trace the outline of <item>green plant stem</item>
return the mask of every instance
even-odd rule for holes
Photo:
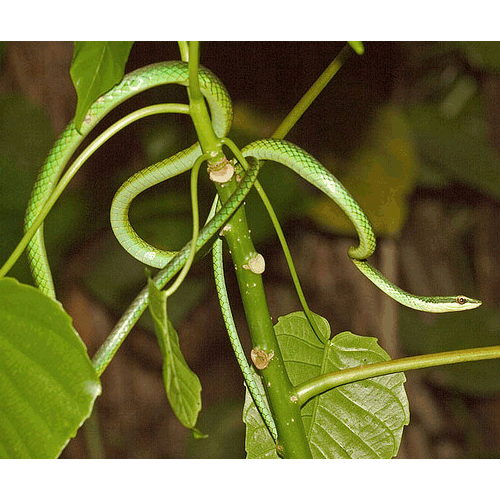
[[[187,41],[178,41],[179,51],[180,51],[181,59],[182,61],[187,62],[189,59],[189,45]]]
[[[245,268],[248,262],[256,253],[246,219],[244,207],[242,205],[226,225],[225,237],[235,266],[240,292],[253,345],[255,349],[263,350],[273,356],[269,364],[262,372],[270,406],[276,422],[278,431],[278,439],[277,448],[279,453],[286,458],[312,458],[303,424],[299,406],[289,398],[293,393],[293,387],[288,377],[274,331],[266,299],[261,275]],[[197,42],[189,42],[189,84],[188,91],[190,106],[190,112],[203,152],[209,154],[213,159],[212,164],[225,158],[221,141],[214,134],[206,105],[199,89],[198,78],[198,63],[199,55]],[[236,175],[231,180],[223,184],[216,183],[217,190],[223,204],[237,187]],[[248,168],[245,159],[244,167]]]
[[[264,385],[278,431],[278,437],[277,448],[285,458],[312,458],[305,432],[300,411],[300,406],[290,399],[294,392],[293,387],[288,377],[284,363],[274,330],[265,295],[261,273],[257,274],[246,268],[248,262],[256,253],[250,234],[246,219],[244,208],[242,206],[235,214],[226,227],[224,235],[232,256],[247,321],[252,341],[253,349],[263,351],[272,356],[268,366],[260,371],[264,380]],[[224,203],[235,188],[236,182],[234,175],[231,181],[223,185],[218,186],[219,195]]]
[[[189,85],[188,89],[190,112],[191,117],[203,152],[210,155],[211,158],[210,163],[214,164],[222,160],[224,156],[220,140],[214,133],[207,107],[199,86],[198,68],[199,68],[199,42],[189,42],[189,59],[188,63],[189,73]]]
[[[88,158],[108,140],[118,132],[130,124],[142,118],[153,115],[163,113],[174,113],[189,114],[189,108],[184,104],[169,103],[149,106],[135,111],[116,122],[94,140],[78,157],[68,169],[58,183],[35,219],[3,266],[0,270],[0,278],[6,275],[21,255],[36,232],[47,216],[51,209],[71,180]]]
[[[294,107],[275,131],[271,137],[279,139],[283,139],[329,82],[341,68],[349,56],[352,52],[351,46],[346,45],[314,83]]]
[[[259,182],[255,181],[254,186],[260,197],[270,218],[281,245],[299,301],[307,318],[317,337],[321,342],[325,342],[317,326],[304,294],[293,260],[292,256],[279,220],[269,199],[263,188]],[[244,165],[245,160],[239,148],[229,138],[225,138],[221,141],[229,147],[241,165]]]
[[[285,432],[286,437],[284,441],[293,443],[293,448],[288,450],[288,444],[284,446],[284,457],[289,454],[295,458],[311,457],[311,453],[305,437],[305,432],[299,410],[293,406],[287,406],[283,399],[292,388],[285,369],[268,310],[267,312],[269,322],[265,321],[260,330],[251,335],[254,348],[262,349],[269,352],[265,347],[272,338],[273,347],[268,347],[273,351],[274,357],[270,364],[263,372],[265,386],[278,429],[278,435],[281,440]],[[341,67],[349,54],[350,50],[347,45],[322,74],[287,116],[271,137],[283,139]],[[281,244],[302,306],[314,331],[317,332],[316,324],[305,299],[281,226],[262,186],[256,181],[255,186],[271,218]],[[264,296],[260,276],[253,276],[254,282],[249,282],[249,271],[236,266],[236,271],[249,326],[252,326],[251,312],[257,303],[250,295],[254,291],[257,297]],[[231,233],[239,233],[234,239],[231,234],[225,235],[234,263],[238,260],[233,239],[238,243],[244,243],[241,234],[247,234],[248,229],[244,221],[245,227],[241,232],[231,224]],[[232,142],[226,139],[224,141],[231,149],[242,166],[247,162],[236,152]],[[248,258],[255,250],[249,237],[249,243],[248,247],[239,258]],[[267,309],[267,302],[258,306]],[[277,390],[274,396],[269,386]],[[291,429],[289,425],[293,421],[295,425]],[[224,200],[223,194],[219,188],[219,193]],[[280,408],[275,406],[280,400]],[[277,412],[282,413],[283,417],[278,416]],[[274,383],[277,377],[279,384]],[[276,374],[272,369],[276,367]],[[291,431],[289,439],[287,433]]]
[[[500,346],[475,348],[409,357],[347,369],[319,376],[297,386],[295,395],[298,399],[300,405],[304,404],[311,398],[336,387],[374,377],[412,370],[471,361],[476,361],[500,358]]]

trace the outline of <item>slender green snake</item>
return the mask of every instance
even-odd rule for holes
[[[360,241],[358,246],[349,248],[348,255],[359,270],[379,288],[398,302],[416,310],[431,312],[461,311],[478,307],[482,302],[464,296],[434,297],[416,296],[403,291],[388,280],[365,260],[373,254],[377,243],[370,222],[357,203],[337,179],[307,152],[288,142],[276,139],[263,139],[254,142],[242,149],[243,156],[260,160],[248,162],[250,166],[231,197],[216,211],[212,209],[212,217],[202,229],[196,242],[197,251],[212,241],[222,226],[236,211],[255,181],[262,160],[270,160],[285,165],[326,194],[342,208],[355,227]],[[30,199],[25,220],[25,230],[30,227],[56,185],[65,167],[80,144],[103,117],[122,102],[139,92],[158,85],[173,83],[188,86],[188,64],[179,62],[165,62],[146,67],[126,75],[121,83],[97,100],[90,109],[79,132],[71,122],[50,152],[41,170]],[[165,160],[140,171],[125,182],[118,190],[112,204],[110,217],[113,231],[124,248],[132,255],[145,264],[162,269],[153,279],[157,288],[162,288],[182,267],[188,258],[190,243],[178,252],[159,250],[140,239],[128,222],[128,210],[134,198],[149,187],[190,169],[195,161],[202,153],[199,144],[195,145]],[[230,338],[249,390],[272,435],[276,437],[274,422],[265,402],[258,391],[234,326],[224,281],[220,239],[214,246],[214,273],[221,307]],[[221,82],[208,70],[199,68],[200,88],[210,107],[213,128],[218,137],[226,137],[232,121],[232,107],[230,97]],[[147,306],[148,292],[146,286],[126,311],[94,358],[94,365],[99,376],[125,337]],[[28,246],[27,253],[36,284],[46,295],[56,298],[43,242],[43,230],[41,226]]]
[[[120,83],[97,100],[90,108],[79,132],[73,121],[69,124],[52,148],[40,172],[29,201],[25,219],[25,231],[30,227],[57,183],[65,167],[79,146],[94,127],[114,108],[134,95],[156,86],[172,83],[188,86],[189,82],[187,63],[174,61],[155,64],[142,68],[126,75]],[[120,194],[133,196],[135,186],[139,185],[148,186],[189,169],[201,152],[199,145],[195,145],[171,158],[144,169],[127,182],[120,189],[116,205],[120,206]],[[215,133],[221,137],[227,134],[232,122],[232,108],[230,98],[225,88],[213,74],[204,68],[199,68],[200,87],[210,107]],[[43,237],[43,227],[40,227],[28,246],[27,253],[35,283],[46,295],[55,298],[54,287],[46,255]],[[132,230],[132,248],[130,242],[122,238],[122,234],[127,233],[127,228],[122,228],[113,213],[111,219],[121,241],[125,243],[127,249],[139,256],[143,255],[152,256],[147,252],[157,251],[135,245],[139,239]],[[172,257],[172,253],[163,254],[162,265]],[[150,263],[156,267],[163,267],[154,257]]]
[[[246,156],[254,157],[260,160],[270,160],[285,165],[323,192],[339,205],[355,227],[360,241],[358,246],[349,248],[348,254],[352,261],[361,272],[380,289],[396,301],[406,306],[420,311],[437,313],[458,311],[462,311],[475,308],[481,305],[481,301],[460,295],[439,297],[418,296],[406,292],[395,285],[382,275],[379,271],[366,261],[373,253],[376,247],[376,241],[372,227],[367,217],[357,203],[336,177],[332,174],[308,153],[292,143],[276,139],[262,139],[254,142],[242,149],[242,153]]]

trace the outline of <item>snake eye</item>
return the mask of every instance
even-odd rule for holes
[[[456,301],[458,304],[463,305],[467,302],[467,301],[466,297],[462,296],[457,296]]]

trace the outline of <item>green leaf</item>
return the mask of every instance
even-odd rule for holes
[[[391,458],[397,454],[401,440],[403,427],[409,423],[408,401],[403,386],[405,379],[403,372],[345,385],[331,390],[312,399],[303,406],[302,413],[304,424],[314,458]],[[320,375],[354,367],[389,360],[388,354],[379,346],[375,338],[357,336],[349,332],[340,333],[324,345],[318,340],[302,312],[296,312],[280,318],[275,326],[276,333],[291,382],[295,385]],[[249,436],[247,443],[248,456],[254,458],[264,458],[264,454],[278,456],[270,450],[273,445],[271,437],[263,425],[259,415],[251,414],[247,407],[245,415]],[[318,325],[326,338],[330,338],[330,327],[324,318],[316,316]]]
[[[340,387],[323,394],[306,405],[303,412],[305,419],[311,411],[310,442],[314,458],[391,458],[397,455],[401,441],[403,427],[409,423],[409,405],[403,386],[406,379],[403,373],[399,373],[382,377],[378,377]],[[343,332],[330,341],[321,373],[325,373],[388,360],[389,356],[377,343],[377,339],[358,336],[348,332]]]
[[[95,400],[101,391],[100,381],[87,354],[86,347],[71,324],[71,320],[59,303],[48,298],[36,289],[22,284],[11,278],[0,279],[0,392],[2,400],[0,414],[0,458],[56,458],[90,414]]]
[[[120,82],[124,75],[125,67],[130,51],[134,42],[120,41],[76,41],[74,45],[74,53],[70,71],[71,77],[77,93],[78,101],[75,117],[75,127],[79,130],[90,107],[98,98]]]
[[[193,429],[196,423],[198,415],[201,409],[201,385],[197,376],[191,371],[184,358],[180,349],[178,334],[167,317],[167,301],[166,292],[158,290],[151,279],[149,279],[149,308],[155,324],[155,329],[163,357],[163,373],[164,383],[168,400],[176,416],[185,427]]]

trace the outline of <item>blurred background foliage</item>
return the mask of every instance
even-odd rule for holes
[[[365,55],[353,55],[286,138],[311,152],[346,185],[370,218],[378,237],[400,241],[408,229],[410,216],[418,200],[437,200],[452,222],[445,231],[460,236],[463,246],[452,246],[448,256],[453,262],[461,293],[482,298],[486,304],[469,316],[445,315],[431,321],[415,312],[398,310],[401,353],[411,354],[495,344],[500,342],[499,289],[493,272],[482,272],[490,277],[487,286],[477,284],[476,268],[491,270],[496,266],[477,260],[478,249],[472,228],[479,226],[474,214],[481,209],[494,214],[500,200],[500,42],[365,42]],[[184,116],[168,116],[146,118],[117,135],[89,161],[54,208],[46,224],[47,247],[59,289],[67,299],[74,285],[117,318],[145,281],[144,268],[119,247],[109,228],[109,208],[114,192],[130,174],[191,144],[194,138],[190,120]],[[4,42],[0,47],[0,261],[5,261],[21,236],[25,207],[39,168],[55,137],[72,117],[77,99],[68,74],[73,49],[70,43]],[[231,136],[239,146],[270,134],[343,46],[344,42],[207,42],[202,44],[202,64],[213,70],[226,85],[235,105],[235,120]],[[293,243],[301,230],[312,230],[328,237],[354,237],[353,228],[338,208],[283,167],[267,164],[259,177]],[[153,244],[166,248],[180,248],[190,237],[189,177],[185,174],[140,196],[131,207],[131,222],[140,235]],[[242,440],[240,385],[222,402],[208,381],[208,393],[213,395],[201,427],[217,436],[210,443],[181,440],[179,456],[239,456]],[[439,385],[469,398],[487,397],[495,401],[500,390],[500,367],[497,361],[463,365],[438,371]],[[180,326],[213,291],[209,258],[196,264],[186,283],[169,303],[173,324]],[[170,42],[135,42],[126,70],[162,60],[178,59],[177,45]],[[96,134],[117,118],[138,107],[160,101],[185,102],[185,89],[168,87],[147,91],[111,113]],[[249,220],[256,245],[272,251],[276,246],[271,223],[254,193],[247,202]],[[132,451],[104,423],[115,456],[125,447],[129,455],[140,456],[146,451]],[[204,218],[214,193],[205,175],[199,185]],[[210,348],[218,366],[224,366],[228,343],[217,338]],[[498,249],[498,226],[480,226],[491,247]],[[10,275],[31,284],[27,263],[23,258]],[[483,443],[472,450],[473,456],[500,456]],[[201,371],[206,364],[206,357],[191,355]],[[374,334],[341,323],[337,328],[348,328],[359,334]],[[99,343],[94,339],[87,344],[91,352]],[[407,279],[413,270],[402,268]],[[142,323],[147,329],[151,322],[146,317]],[[420,292],[431,295],[433,288]],[[349,266],[346,259],[338,267]],[[349,286],[341,294],[349,295]]]

